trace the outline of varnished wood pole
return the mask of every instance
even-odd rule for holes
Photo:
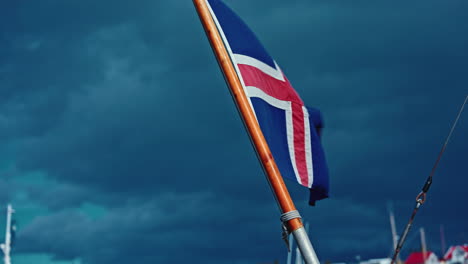
[[[205,0],[193,0],[195,6],[201,21],[216,57],[235,102],[247,129],[254,146],[265,171],[269,183],[282,213],[293,211],[296,209],[273,157],[254,114],[231,60],[210,12]],[[298,217],[287,222],[287,229],[292,232],[304,226]]]

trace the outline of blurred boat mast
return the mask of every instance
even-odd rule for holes
[[[11,221],[12,215],[14,212],[13,208],[12,208],[11,204],[7,204],[7,219],[6,223],[5,242],[2,244],[0,244],[0,248],[1,248],[4,254],[4,264],[11,264],[10,252],[11,250]]]

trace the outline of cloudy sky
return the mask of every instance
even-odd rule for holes
[[[17,210],[18,237],[13,256],[13,264],[75,263],[98,264],[125,263],[264,263],[286,259],[286,249],[280,237],[279,213],[201,26],[191,1],[90,1],[43,0],[39,1],[1,1],[0,9],[0,203],[3,208],[10,201]],[[288,185],[298,208],[310,226],[310,237],[321,260],[348,261],[360,255],[362,259],[388,256],[392,248],[387,208],[392,203],[399,232],[403,229],[418,193],[434,162],[458,110],[468,91],[468,2],[464,0],[439,1],[325,0],[225,0],[247,22],[282,68],[307,105],[321,109],[325,120],[323,140],[331,175],[331,197],[314,207],[307,206],[308,191],[292,183]],[[439,227],[444,224],[447,245],[468,242],[467,212],[468,160],[468,113],[464,113],[442,160],[426,203],[420,212],[403,254],[419,247],[418,228],[425,227],[429,248],[440,255]],[[0,220],[1,230],[5,222],[3,215]]]

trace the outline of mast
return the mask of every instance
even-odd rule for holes
[[[421,243],[423,258],[423,263],[426,264],[426,251],[427,253],[426,241],[424,228],[421,227],[420,229]]]
[[[309,222],[306,222],[305,227],[305,229],[308,236],[309,233],[309,229],[310,231],[309,226]],[[302,264],[306,263],[305,262],[303,258],[302,257],[301,255],[302,263]]]
[[[4,254],[4,264],[11,264],[10,252],[11,250],[11,217],[14,212],[13,208],[12,208],[11,204],[8,204],[7,209],[7,217],[6,226],[5,239],[5,243],[0,245],[1,248]]]
[[[441,223],[440,227],[440,231],[441,245],[441,256],[444,256],[445,254],[446,247],[445,242],[444,227]]]
[[[393,245],[393,249],[394,251],[397,247],[398,239],[398,235],[397,235],[395,219],[393,211],[389,205],[389,214],[392,237]],[[400,259],[401,258],[397,257],[397,263],[400,263]]]
[[[287,264],[291,264],[292,256],[293,242],[292,235],[290,234],[288,239],[289,241],[289,245],[287,259]]]
[[[397,245],[397,241],[398,239],[396,231],[395,220],[393,212],[390,212],[390,221],[391,229],[393,244],[393,249],[395,249]]]

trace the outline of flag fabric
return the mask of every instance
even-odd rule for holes
[[[228,7],[221,0],[205,0],[231,59],[241,83],[253,109],[261,129],[270,148],[275,161],[283,177],[297,182],[310,189],[310,195],[309,204],[314,205],[317,200],[327,198],[329,189],[328,172],[323,149],[320,142],[320,131],[323,126],[321,115],[317,109],[306,107],[301,99],[279,67],[245,23]]]

